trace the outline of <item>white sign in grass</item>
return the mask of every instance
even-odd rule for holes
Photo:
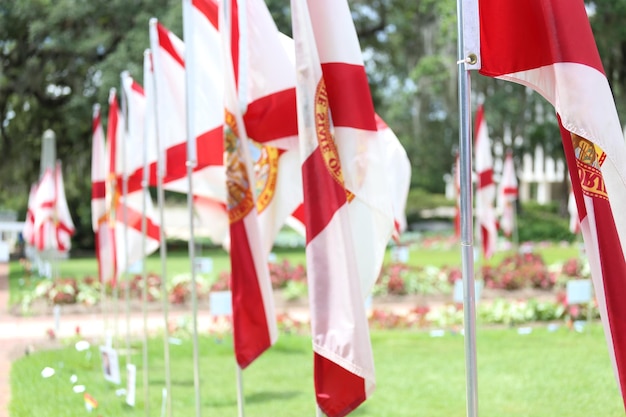
[[[391,252],[391,257],[393,261],[407,264],[410,258],[410,254],[409,247],[407,246],[393,246]]]
[[[211,315],[216,316],[228,316],[232,315],[232,306],[231,291],[215,291],[210,293],[209,299],[210,311]]]
[[[119,367],[118,354],[116,350],[108,346],[100,346],[101,362],[104,379],[114,384],[120,384],[121,380]]]
[[[139,261],[137,261],[129,266],[127,270],[128,273],[131,274],[141,274],[143,271],[143,261],[141,260]]]
[[[126,364],[127,376],[127,381],[126,396],[125,400],[128,405],[132,407],[136,406],[135,405],[136,393],[136,365],[128,363]]]
[[[578,280],[568,280],[566,290],[568,304],[582,304],[589,303],[592,299],[592,285],[590,279],[582,279]]]
[[[464,299],[463,292],[463,280],[459,279],[454,284],[453,299],[455,303],[463,303]],[[477,305],[480,299],[483,286],[483,281],[475,281],[475,302]]]
[[[213,270],[213,259],[208,257],[196,257],[194,260],[194,266],[196,273],[204,274],[208,274],[212,272]]]

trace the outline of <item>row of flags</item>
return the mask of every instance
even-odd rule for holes
[[[211,219],[222,221],[223,244],[231,249],[235,354],[243,369],[277,340],[266,260],[273,234],[286,222],[298,220],[306,229],[306,249],[310,294],[317,403],[327,416],[346,416],[370,395],[375,386],[373,361],[363,303],[382,261],[382,254],[395,226],[402,224],[385,175],[396,165],[384,156],[393,154],[381,135],[368,88],[360,49],[347,1],[291,0],[294,40],[279,34],[262,0],[235,1],[191,0],[184,1],[185,44],[155,20],[150,25],[150,49],[144,60],[143,121],[137,117],[141,88],[131,83],[120,112],[115,96],[110,100],[106,147],[102,145],[98,113],[94,117],[94,224],[101,258],[112,280],[133,261],[133,255],[117,256],[120,243],[134,250],[135,244],[119,235],[138,233],[143,212],[148,219],[147,235],[160,227],[151,215],[151,201],[142,191],[144,182],[153,185],[160,176],[165,187],[185,193],[186,162],[192,163],[199,207],[210,207]],[[467,69],[479,69],[481,74],[520,83],[541,93],[556,109],[580,223],[610,355],[622,396],[626,385],[626,310],[620,296],[626,291],[626,219],[619,214],[626,210],[626,147],[609,85],[604,73],[582,1],[544,0],[523,4],[493,0],[463,0],[463,35]],[[493,215],[481,205],[496,196],[488,158],[477,155],[477,207],[485,251],[492,251]],[[62,194],[61,188],[47,185],[55,175],[51,173],[40,180],[35,199],[42,208],[56,207],[56,200],[45,196]],[[302,191],[291,208],[282,205],[298,191],[281,194],[278,177],[286,172],[288,183]],[[279,170],[278,159],[296,151],[296,170]],[[62,208],[39,217],[59,226]],[[53,233],[58,244],[63,241],[70,226],[67,222]],[[264,211],[273,203],[279,203],[268,217],[277,223],[263,223]],[[476,149],[482,148],[483,126],[477,122]],[[254,157],[275,164],[252,167]],[[33,231],[45,224],[34,213]],[[143,134],[131,135],[133,125],[143,126]],[[141,166],[134,157],[144,154]]]
[[[480,104],[475,115],[474,154],[474,166],[476,179],[475,214],[478,234],[481,245],[483,258],[488,259],[496,252],[497,246],[498,230],[502,231],[505,236],[511,236],[516,226],[516,218],[515,206],[519,191],[512,150],[507,151],[503,164],[500,180],[496,187],[494,176],[494,163],[492,153],[492,145],[489,135],[485,114],[484,105]],[[460,237],[460,165],[459,156],[457,155],[453,173],[456,197],[455,236]]]
[[[482,254],[485,259],[489,259],[496,251],[498,231],[502,232],[506,237],[511,237],[517,227],[516,220],[516,203],[519,193],[517,177],[512,150],[507,151],[503,163],[500,181],[496,187],[494,180],[494,167],[490,140],[484,115],[484,107],[481,103],[477,109],[475,120],[477,125],[474,143],[475,147],[475,159],[477,192],[476,193],[476,218],[482,249]],[[576,234],[580,233],[580,223],[574,193],[571,189],[568,198],[569,228],[571,233]],[[460,237],[460,196],[459,159],[457,155],[454,168],[455,193],[457,201],[455,219],[455,236]]]
[[[96,237],[101,280],[115,283],[121,272],[159,247],[160,229],[152,202],[142,186],[162,184],[165,190],[188,193],[187,164],[193,166],[193,198],[196,214],[210,229],[211,239],[230,250],[235,357],[243,370],[276,341],[278,336],[267,259],[279,230],[286,224],[305,233],[313,341],[317,404],[328,417],[342,417],[358,407],[374,389],[374,368],[364,303],[381,268],[387,243],[406,228],[405,205],[410,183],[411,168],[407,155],[394,133],[374,111],[358,40],[347,2],[292,0],[293,40],[279,32],[263,0],[236,1],[192,0],[183,1],[184,42],[154,18],[149,22],[150,46],[144,56],[143,88],[126,73],[122,75],[122,100],[111,90],[106,138],[97,105],[94,111],[92,177],[92,224]],[[142,246],[142,215],[145,219],[147,245]]]

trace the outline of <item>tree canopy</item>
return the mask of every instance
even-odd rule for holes
[[[127,70],[141,82],[143,52],[148,46],[148,20],[155,16],[182,38],[181,0],[0,0],[0,179],[0,208],[18,210],[24,218],[30,184],[38,179],[42,134],[47,129],[55,130],[57,140],[57,157],[63,161],[67,198],[79,233],[74,240],[77,246],[91,246],[90,209],[91,115],[94,103],[103,104],[105,118],[108,92],[111,87],[119,88],[121,70]],[[443,176],[450,171],[458,141],[458,115],[456,49],[456,2],[452,0],[351,0],[350,4],[360,40],[377,111],[394,130],[407,150],[413,166],[412,185],[432,192],[443,192]],[[561,152],[559,135],[552,107],[536,94],[531,94],[523,87],[475,75],[473,79],[473,96],[485,101],[487,119],[493,140],[504,141],[507,136],[524,138],[518,145],[517,156],[541,142],[549,153],[557,155]],[[626,27],[620,22],[626,14],[626,0],[596,0],[589,3],[590,19],[620,115],[624,120],[626,109]],[[289,0],[266,0],[279,29],[291,34]]]

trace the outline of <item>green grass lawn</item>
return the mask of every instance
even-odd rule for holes
[[[545,327],[537,327],[530,335],[519,335],[515,329],[479,329],[477,338],[479,415],[485,417],[624,416],[624,411],[610,364],[601,327],[597,323],[581,334],[561,327],[557,332],[548,332]],[[427,332],[389,330],[372,332],[372,339],[377,375],[377,388],[373,396],[351,415],[359,417],[461,417],[466,415],[464,337],[448,333],[443,337],[430,337]],[[140,344],[131,358],[138,367],[137,408],[125,406],[123,397],[115,396],[117,387],[103,380],[96,346],[92,346],[92,359],[70,347],[56,351],[42,351],[19,359],[13,365],[11,373],[12,401],[10,405],[10,416],[59,417],[85,415],[83,396],[72,392],[71,375],[77,375],[79,381],[100,404],[95,416],[145,416]],[[286,417],[315,415],[312,382],[312,357],[310,337],[282,334],[277,344],[244,371],[245,414],[249,417]],[[207,336],[200,339],[201,358],[200,362],[202,414],[208,416],[237,416],[235,368],[230,336],[220,340]],[[174,416],[194,416],[192,349],[190,340],[184,340],[182,345],[171,345]],[[164,370],[161,339],[151,340],[149,352],[150,415],[160,415]],[[55,368],[56,374],[46,380],[39,373],[46,365]],[[121,366],[126,362],[121,354]]]

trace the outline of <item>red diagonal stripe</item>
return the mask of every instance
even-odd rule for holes
[[[144,91],[143,87],[139,84],[137,82],[133,81],[131,85],[131,89],[143,96],[144,96]]]
[[[224,1],[228,1],[230,6],[231,12],[231,34],[230,32],[231,40],[231,56],[233,64],[233,68],[235,79],[235,85],[238,86],[239,76],[239,48],[240,34],[239,30],[238,7],[238,1],[234,0],[222,0]]]
[[[93,119],[92,126],[92,131],[95,136],[96,131],[100,128],[101,122],[100,110],[99,112],[98,110]]]
[[[518,193],[518,189],[514,187],[505,187],[503,190],[504,195],[511,196],[517,196]]]
[[[92,183],[92,200],[95,199],[101,199],[106,197],[106,185],[104,181],[98,181]]]
[[[197,164],[194,168],[194,173],[209,166],[219,166],[223,165],[223,157],[224,153],[223,142],[223,127],[221,126],[199,135],[196,141],[198,159]],[[167,149],[166,158],[167,162],[166,171],[166,176],[163,180],[165,184],[183,178],[187,176],[186,160],[187,160],[187,143],[180,143]],[[141,183],[143,179],[143,168],[140,168],[128,177],[128,193],[130,193],[141,190]],[[157,166],[156,162],[152,162],[148,168],[149,172],[148,181],[150,186],[157,186]],[[121,177],[119,177],[117,182],[121,183]]]
[[[592,197],[592,210],[588,213],[585,204],[579,171],[577,165],[570,132],[564,129],[561,124],[562,142],[572,185],[572,190],[575,196],[581,223],[585,218],[592,217],[588,222],[591,236],[583,231],[585,242],[591,241],[596,243],[600,259],[601,275],[603,288],[609,320],[610,336],[614,351],[620,388],[626,387],[626,333],[625,329],[626,317],[626,305],[623,301],[623,296],[626,292],[626,265],[619,235],[616,228],[612,210],[609,201],[605,199]]]
[[[328,224],[337,210],[347,202],[345,188],[338,183],[329,173],[319,147],[304,161],[302,168],[304,199],[306,207],[305,210],[305,222],[307,229],[306,238],[307,244],[315,238]]]
[[[159,45],[177,62],[183,67],[185,67],[184,59],[178,53],[178,52],[173,45],[169,36],[169,31],[163,26],[159,23],[157,23],[157,28],[159,41]]]
[[[489,170],[483,171],[478,173],[479,177],[479,181],[478,183],[479,189],[484,188],[490,185],[494,185],[493,174],[493,170],[491,169],[487,169]]]
[[[290,136],[294,136],[298,134],[296,97],[295,87],[282,91],[265,96],[250,103],[244,116],[244,121],[248,136],[258,142],[262,143],[276,139]]]
[[[518,1],[483,0],[479,1],[481,53],[482,65],[481,73],[490,76],[498,76],[541,67],[560,62],[575,62],[590,66],[604,73],[584,7],[572,4],[572,0],[522,0]]]
[[[117,220],[128,227],[138,231],[138,232],[142,233],[142,213],[129,206],[125,206],[120,204],[116,207],[117,213],[123,213],[122,216],[118,216]],[[154,240],[160,241],[160,226],[156,224],[148,217],[147,219],[147,227],[146,236]],[[126,216],[126,223],[123,222],[124,216]]]
[[[316,353],[314,354],[315,382],[315,389],[318,404],[324,413],[329,416],[343,417],[347,415],[366,400],[365,383],[364,379],[350,372],[336,363]],[[354,387],[362,387],[362,390],[355,391]]]
[[[193,0],[192,4],[205,16],[216,29],[218,28],[218,4],[211,0]]]
[[[240,220],[230,225],[232,278],[231,282],[233,317],[233,330],[236,358],[240,367],[245,368],[267,349],[271,346],[271,342],[263,299],[253,258],[244,221]]]
[[[366,74],[363,66],[343,63],[324,63],[322,67],[324,79],[327,89],[334,126],[351,127],[366,130],[377,131],[374,109]]]
[[[198,136],[196,141],[197,157],[197,168],[200,169],[209,166],[223,165],[224,161],[224,149],[223,126],[219,126]]]

